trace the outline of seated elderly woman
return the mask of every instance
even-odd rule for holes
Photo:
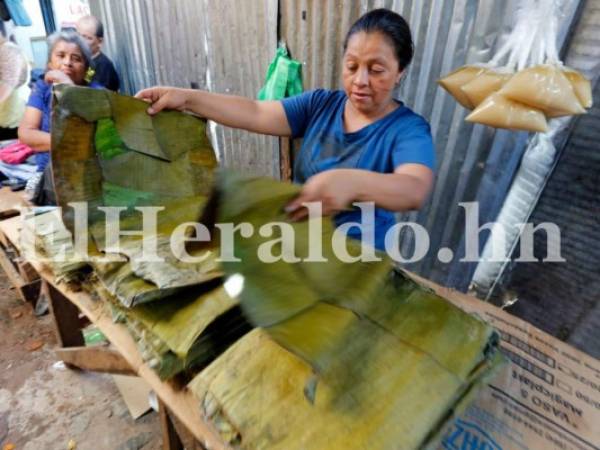
[[[99,84],[87,81],[93,75],[88,72],[92,63],[92,56],[88,46],[78,34],[71,32],[57,32],[48,37],[49,54],[47,68],[44,78],[37,81],[34,85],[18,130],[18,136],[21,142],[32,148],[35,152],[35,161],[38,173],[28,181],[26,192],[30,200],[39,205],[55,204],[55,200],[51,178],[51,172],[45,170],[50,160],[51,139],[50,130],[51,126],[52,86],[56,84],[72,84],[97,88],[103,88]]]
[[[97,88],[103,87],[95,83],[90,84],[86,81],[91,64],[92,58],[89,48],[78,34],[70,32],[58,32],[51,35],[48,39],[49,54],[47,68],[44,78],[37,81],[34,86],[30,95],[24,115],[19,126],[18,133],[20,141],[29,146],[36,152],[36,163],[39,172],[43,171],[48,163],[51,140],[50,136],[52,95],[52,84],[72,84]]]

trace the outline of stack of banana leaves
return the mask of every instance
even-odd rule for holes
[[[64,222],[70,230],[77,230],[87,237],[88,264],[94,269],[89,281],[82,286],[105,303],[116,320],[124,322],[137,343],[144,358],[164,380],[185,370],[207,364],[250,328],[240,311],[237,301],[229,297],[221,288],[222,270],[216,262],[216,253],[210,244],[189,252],[187,260],[178,259],[171,249],[183,248],[183,240],[194,231],[186,223],[197,221],[211,189],[216,160],[205,131],[205,122],[188,114],[171,111],[149,116],[144,102],[107,91],[60,85],[54,92],[52,143],[52,164],[57,200],[62,209]],[[154,211],[155,227],[144,222],[141,207],[148,207]],[[120,239],[115,243],[111,219],[119,216]]]
[[[55,187],[65,226],[72,231],[82,225],[87,231],[88,262],[94,271],[85,287],[132,333],[146,362],[165,380],[185,371],[198,373],[189,386],[199,398],[199,407],[231,446],[247,449],[406,449],[434,447],[445,427],[502,360],[497,350],[497,336],[491,328],[399,273],[385,255],[377,253],[377,262],[340,262],[332,247],[333,224],[328,220],[289,224],[283,208],[298,192],[299,187],[266,179],[251,179],[224,172],[215,178],[216,159],[205,134],[205,122],[180,112],[164,112],[148,117],[144,102],[109,92],[76,87],[57,87],[55,91],[52,154]],[[182,242],[195,231],[185,224],[201,217],[208,222],[248,223],[255,229],[251,237],[234,239],[235,258],[218,265],[218,242]],[[113,240],[114,234],[104,218],[116,213],[101,207],[119,207],[121,236],[118,247]],[[223,278],[234,275],[244,283],[240,294],[234,299],[224,289]],[[145,225],[140,207],[154,207],[156,226],[136,235]],[[351,258],[364,250],[359,243],[348,241],[346,249]],[[86,202],[86,215],[75,214],[69,203]],[[264,254],[284,255],[286,261],[265,261]],[[139,258],[153,247],[158,258]],[[173,248],[194,258],[181,260]],[[207,201],[216,182],[215,194]],[[288,228],[272,224],[286,222]]]
[[[239,297],[242,308],[253,324],[260,327],[238,341],[192,380],[190,387],[198,396],[203,414],[215,423],[223,438],[234,447],[248,449],[410,449],[434,447],[454,415],[464,408],[476,390],[502,361],[497,346],[498,337],[490,327],[399,273],[382,253],[380,261],[345,263],[335,257],[331,246],[332,224],[324,221],[320,230],[309,221],[293,224],[294,243],[281,237],[287,233],[272,225],[272,234],[255,232],[250,238],[236,239],[235,252],[240,261],[224,263],[225,272],[243,278],[243,288]],[[257,230],[269,224],[286,222],[284,207],[298,192],[298,187],[265,179],[251,179],[225,174],[218,182],[219,197],[216,214],[219,222],[249,223]],[[312,260],[291,264],[284,262],[264,263],[257,257],[261,248],[287,258],[312,256]],[[308,238],[311,227],[320,235],[311,245],[323,243],[322,257],[328,262],[317,262]],[[349,241],[346,249],[350,255],[359,255],[360,245]]]
[[[87,264],[85,259],[82,255],[78,255],[74,247],[72,233],[64,226],[61,216],[60,210],[56,208],[40,208],[37,212],[35,208],[25,212],[20,237],[20,244],[25,259],[29,261],[35,260],[40,262],[52,271],[57,281],[64,281],[68,283],[75,283],[81,280],[82,274],[86,272]]]

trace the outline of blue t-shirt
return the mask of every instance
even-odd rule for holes
[[[42,112],[42,120],[40,126],[40,131],[50,132],[52,104],[52,84],[45,82],[43,78],[37,81],[34,85],[27,103],[27,106],[35,108]],[[49,161],[49,151],[35,152],[35,159],[38,171],[43,171]],[[99,89],[104,88],[100,84],[93,82],[88,87]]]
[[[418,163],[434,169],[435,155],[429,124],[422,118],[401,103],[396,109],[380,119],[351,134],[344,131],[343,120],[344,109],[347,98],[345,92],[319,89],[281,100],[294,138],[300,137],[304,138],[300,152],[294,166],[294,182],[303,183],[310,177],[320,172],[336,168],[347,168],[362,169],[382,173],[393,173],[398,166],[408,163]],[[375,223],[364,223],[362,228],[374,231],[376,248],[384,250],[385,233],[395,224],[394,212],[381,208],[375,208]],[[359,210],[337,213],[335,220],[337,226],[349,222],[361,222],[361,215]],[[348,232],[348,236],[361,240],[361,231],[356,227],[352,227]]]

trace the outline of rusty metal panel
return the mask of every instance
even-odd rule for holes
[[[277,1],[249,2],[237,0],[212,1],[204,0],[204,9],[207,19],[206,45],[210,78],[209,87],[211,91],[255,98],[264,81],[267,68],[275,53],[277,42]],[[278,138],[250,133],[242,130],[235,130],[217,125],[215,130],[220,155],[225,166],[242,170],[249,174],[279,177],[279,147]]]
[[[158,84],[203,89],[219,92],[255,97],[263,82],[267,67],[275,53],[277,42],[277,0],[269,0],[259,3],[252,3],[240,0],[213,1],[203,0],[127,0],[90,0],[91,12],[100,17],[105,26],[105,51],[114,60],[122,80],[122,92],[133,94],[140,89]],[[278,140],[272,137],[260,136],[243,131],[227,129],[213,124],[210,128],[214,147],[224,165],[258,175],[279,176],[279,161]]]

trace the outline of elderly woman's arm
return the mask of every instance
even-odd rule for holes
[[[155,87],[139,91],[135,96],[152,104],[147,111],[152,115],[164,109],[174,109],[182,111],[188,111],[226,126],[243,129],[258,133],[279,136],[291,136],[291,130],[281,102],[277,101],[259,101],[243,97],[211,93],[204,91],[167,87]]]
[[[18,134],[19,140],[36,151],[47,151],[50,149],[51,141],[50,133],[46,132],[40,130],[42,119],[42,111],[33,107],[27,107],[18,129]]]

